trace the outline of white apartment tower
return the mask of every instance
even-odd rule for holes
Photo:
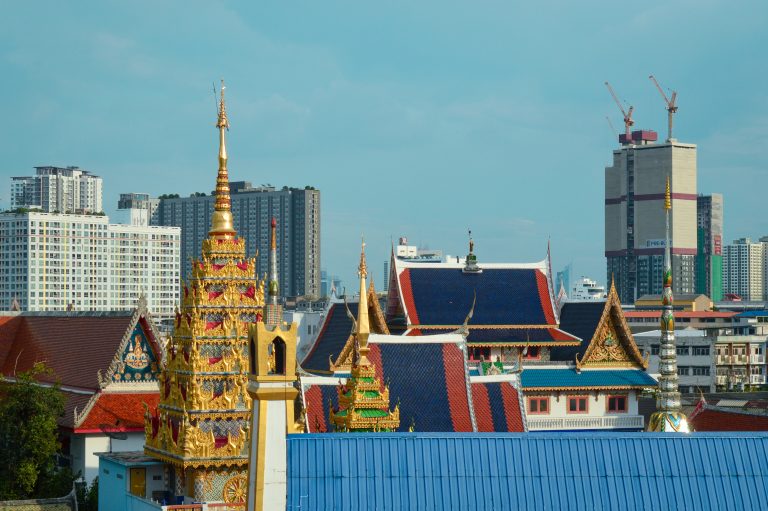
[[[180,297],[180,229],[175,227],[141,226],[110,224],[108,217],[101,215],[82,215],[27,212],[0,214],[0,309],[9,309],[17,305],[21,311],[109,311],[133,309],[142,293],[146,296],[149,310],[159,319],[171,319]]]
[[[745,301],[758,301],[763,300],[765,295],[766,251],[768,244],[768,238],[761,238],[761,242],[755,243],[749,238],[741,238],[724,247],[723,260],[723,289],[725,293],[738,295]]]
[[[665,221],[663,204],[666,180],[670,178],[672,202],[670,233],[674,294],[689,294],[695,291],[695,261],[697,250],[697,145],[680,143],[675,140],[656,144],[657,136],[654,131],[634,131],[630,142],[613,151],[613,164],[605,168],[605,254],[607,261],[607,283],[613,278],[622,303],[631,304],[641,295],[662,293],[663,256],[665,241]]]
[[[44,212],[55,213],[97,213],[103,211],[102,196],[102,178],[92,174],[75,166],[65,167],[44,166],[36,168],[36,175],[11,177],[11,209],[25,208],[30,209],[40,209]]]

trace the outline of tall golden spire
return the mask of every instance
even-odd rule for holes
[[[369,351],[368,344],[368,338],[370,334],[370,327],[368,311],[366,278],[367,276],[367,266],[365,256],[365,247],[366,245],[363,239],[361,246],[361,250],[360,263],[358,268],[358,272],[360,279],[360,299],[358,308],[357,329],[356,335],[359,346],[359,365],[366,366],[370,364],[367,357]]]
[[[671,201],[670,184],[670,180],[668,176],[666,180],[665,202],[665,210],[667,211],[671,210]]]
[[[225,141],[225,130],[229,130],[229,124],[227,116],[224,95],[225,88],[223,79],[221,85],[220,98],[218,112],[218,117],[216,126],[220,131],[219,164],[215,191],[216,197],[211,228],[209,232],[209,236],[218,236],[228,238],[234,237],[236,233],[233,224],[227,166],[227,155]]]

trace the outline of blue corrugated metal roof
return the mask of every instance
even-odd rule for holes
[[[649,375],[645,371],[628,369],[620,370],[584,370],[577,372],[573,369],[536,369],[526,368],[521,374],[523,388],[589,387],[617,387],[656,386],[657,382]]]
[[[364,510],[447,509],[456,510],[577,509],[581,510],[624,509],[768,509],[768,434],[739,433],[653,434],[649,433],[549,434],[459,434],[396,433],[392,434],[325,434],[288,436],[288,509],[317,510]]]
[[[751,310],[749,311],[741,312],[734,317],[738,318],[762,317],[768,317],[768,310]]]

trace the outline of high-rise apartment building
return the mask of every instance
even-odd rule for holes
[[[723,256],[723,288],[725,293],[737,295],[746,301],[759,301],[764,299],[765,293],[765,274],[766,270],[765,259],[766,246],[768,246],[768,238],[762,238],[761,242],[755,243],[749,238],[741,238],[724,247]],[[762,239],[767,240],[762,243]]]
[[[723,225],[723,198],[721,194],[712,194],[710,195],[699,195],[697,199],[697,244],[696,267],[696,293],[706,294],[714,301],[722,301],[723,293],[723,274],[722,247]]]
[[[250,254],[257,254],[257,276],[261,277],[268,271],[269,233],[271,218],[277,218],[278,267],[281,297],[309,296],[317,297],[321,296],[320,275],[320,191],[310,187],[301,189],[285,187],[279,190],[272,187],[252,187],[250,182],[232,182],[230,186],[232,209],[235,220],[235,228],[247,241],[246,251]],[[202,242],[208,235],[214,200],[214,196],[194,196],[186,198],[161,198],[156,221],[158,225],[182,227],[181,251],[182,267],[182,277],[186,279],[190,270],[188,260],[196,255]]]
[[[138,226],[110,224],[107,216],[41,213],[0,213],[0,308],[9,309],[16,302],[22,311],[109,311],[134,309],[141,294],[146,296],[148,308],[159,319],[171,319],[179,302],[179,257],[180,229],[174,227]]]
[[[36,168],[36,176],[20,176],[11,178],[11,210],[21,208],[40,209],[44,212],[53,213],[95,213],[103,211],[102,200],[102,178],[74,166],[66,167],[43,166]]]
[[[697,182],[696,145],[676,142],[656,143],[657,135],[651,131],[637,131],[632,134],[631,143],[613,151],[613,164],[605,169],[605,254],[607,261],[607,282],[613,278],[622,303],[633,303],[638,297],[648,294],[662,294],[663,253],[665,244],[665,220],[663,203],[666,179],[670,178],[673,205],[670,219],[672,268],[675,279],[673,285],[675,294],[689,294],[695,291],[695,259],[697,252]]]
[[[118,203],[118,213],[125,216],[120,220],[129,225],[139,226],[158,225],[160,199],[152,198],[147,193],[125,193],[120,195]]]

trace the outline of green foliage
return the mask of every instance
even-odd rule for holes
[[[73,478],[71,472],[56,470],[55,461],[59,448],[57,418],[63,414],[64,398],[57,385],[43,386],[36,383],[39,376],[51,374],[51,370],[39,362],[29,371],[15,374],[15,382],[0,381],[0,436],[0,500],[24,499],[37,497],[60,496],[70,491]],[[57,495],[48,495],[53,491]]]
[[[166,199],[180,198],[179,194],[162,194],[157,198],[161,200]]]
[[[78,507],[79,511],[98,511],[98,477],[96,477],[90,486],[83,482],[82,484],[78,483],[76,487],[76,495],[78,503]]]
[[[206,195],[206,193],[202,192],[195,192],[191,194],[190,193],[190,197],[205,197]]]

